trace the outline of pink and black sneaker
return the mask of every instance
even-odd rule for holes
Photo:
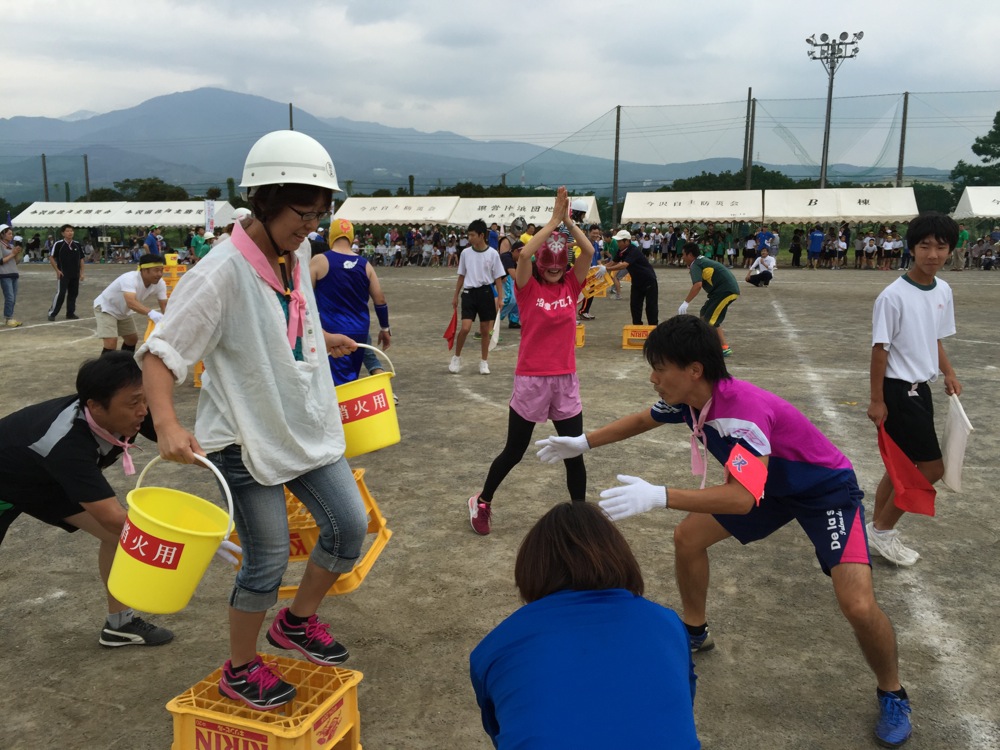
[[[227,698],[242,702],[251,708],[265,711],[275,709],[292,701],[296,694],[296,687],[282,680],[280,674],[274,665],[265,663],[258,656],[245,667],[234,672],[231,662],[227,660],[223,667],[219,685],[220,694]]]
[[[279,612],[265,636],[269,643],[277,648],[298,650],[311,662],[323,666],[332,666],[345,662],[349,656],[347,649],[329,634],[329,625],[319,621],[316,615],[312,615],[302,625],[294,626],[287,620],[288,608],[283,608]]]
[[[478,493],[469,498],[468,505],[471,525],[474,531],[480,535],[488,535],[491,530],[491,517],[492,513],[490,504],[483,501],[479,501],[480,494]]]

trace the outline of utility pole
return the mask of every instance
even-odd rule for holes
[[[613,178],[612,213],[612,228],[616,227],[618,223],[618,194],[619,172],[620,131],[621,105],[616,106],[616,121],[615,140],[614,155]]]
[[[749,155],[751,152],[750,140],[751,124],[752,88],[749,86],[748,91],[745,131],[743,159],[743,168],[745,172],[749,172],[749,164],[750,160]]]
[[[898,164],[896,180],[896,187],[902,187],[904,167],[904,162],[905,144],[908,113],[908,92],[904,92],[903,108],[900,141],[899,159]]]
[[[44,194],[44,198],[45,202],[49,202],[50,199],[49,194],[49,190],[47,174],[46,155],[42,152],[41,158],[43,178]]]
[[[755,132],[755,121],[756,99],[753,99],[751,103],[751,113],[749,127],[749,135],[747,145],[747,162],[745,174],[745,190],[751,189],[752,170],[753,162],[753,148]]]
[[[84,166],[85,188],[85,195],[88,202],[90,201],[90,191],[89,174],[88,155],[84,153],[83,158]]]
[[[835,73],[844,60],[856,57],[859,51],[857,44],[864,36],[863,32],[855,32],[852,37],[846,30],[836,39],[825,33],[820,35],[819,42],[813,35],[805,40],[813,48],[807,52],[809,59],[820,60],[828,74],[828,88],[820,178],[820,189],[826,188],[829,151],[833,90]],[[853,49],[847,49],[853,44]]]
[[[293,107],[292,103],[289,103],[289,130],[294,130],[293,119]]]

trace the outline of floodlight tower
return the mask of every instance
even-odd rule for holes
[[[815,34],[805,40],[812,48],[807,52],[809,59],[821,61],[828,74],[828,89],[820,179],[820,188],[826,188],[832,106],[832,99],[835,73],[844,60],[856,57],[859,51],[857,44],[865,35],[859,31],[852,35],[844,31],[835,39],[826,33],[820,34],[818,42]]]

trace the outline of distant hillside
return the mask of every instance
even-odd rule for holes
[[[225,190],[227,177],[240,178],[244,159],[252,143],[264,133],[288,126],[288,105],[257,96],[209,88],[155,97],[131,108],[100,114],[83,111],[62,118],[24,117],[0,118],[0,195],[12,203],[43,199],[41,154],[46,154],[51,200],[64,200],[65,183],[69,181],[71,200],[84,193],[83,154],[87,154],[91,187],[108,187],[121,179],[155,176],[201,195],[211,185]],[[504,174],[509,185],[520,183],[519,165],[528,162],[530,184],[567,184],[580,193],[592,189],[609,192],[613,162],[609,159],[579,156],[520,142],[474,140],[446,131],[431,133],[342,118],[318,118],[303,110],[293,109],[294,127],[319,139],[332,154],[342,186],[351,181],[357,191],[370,192],[380,187],[394,191],[414,176],[418,192],[463,181],[487,185],[499,183]],[[676,179],[709,172],[740,169],[740,159],[711,159],[666,165],[621,162],[618,176],[623,189],[655,189]],[[764,165],[793,176],[808,176],[808,170],[798,165]],[[849,175],[863,171],[849,165],[831,165],[831,174]]]

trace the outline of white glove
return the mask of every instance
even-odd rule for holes
[[[667,504],[667,488],[663,486],[655,486],[638,477],[623,475],[618,475],[617,479],[624,485],[607,489],[600,493],[601,500],[599,504],[612,520],[619,520],[657,508],[665,508]]]
[[[158,324],[163,318],[163,313],[159,311],[151,309],[147,314],[147,316],[154,324]]]
[[[554,464],[560,461],[576,457],[591,449],[585,434],[578,436],[553,436],[534,442],[539,449],[537,455],[540,461],[545,463]]]
[[[602,279],[605,275],[607,273],[607,269],[602,265],[596,266],[595,277],[598,279]]]
[[[242,550],[240,546],[228,540],[223,540],[215,553],[215,557],[225,562],[235,565],[240,564],[240,560],[234,555],[242,555]]]
[[[689,305],[687,301],[681,303],[678,309],[678,315],[686,315]]]

